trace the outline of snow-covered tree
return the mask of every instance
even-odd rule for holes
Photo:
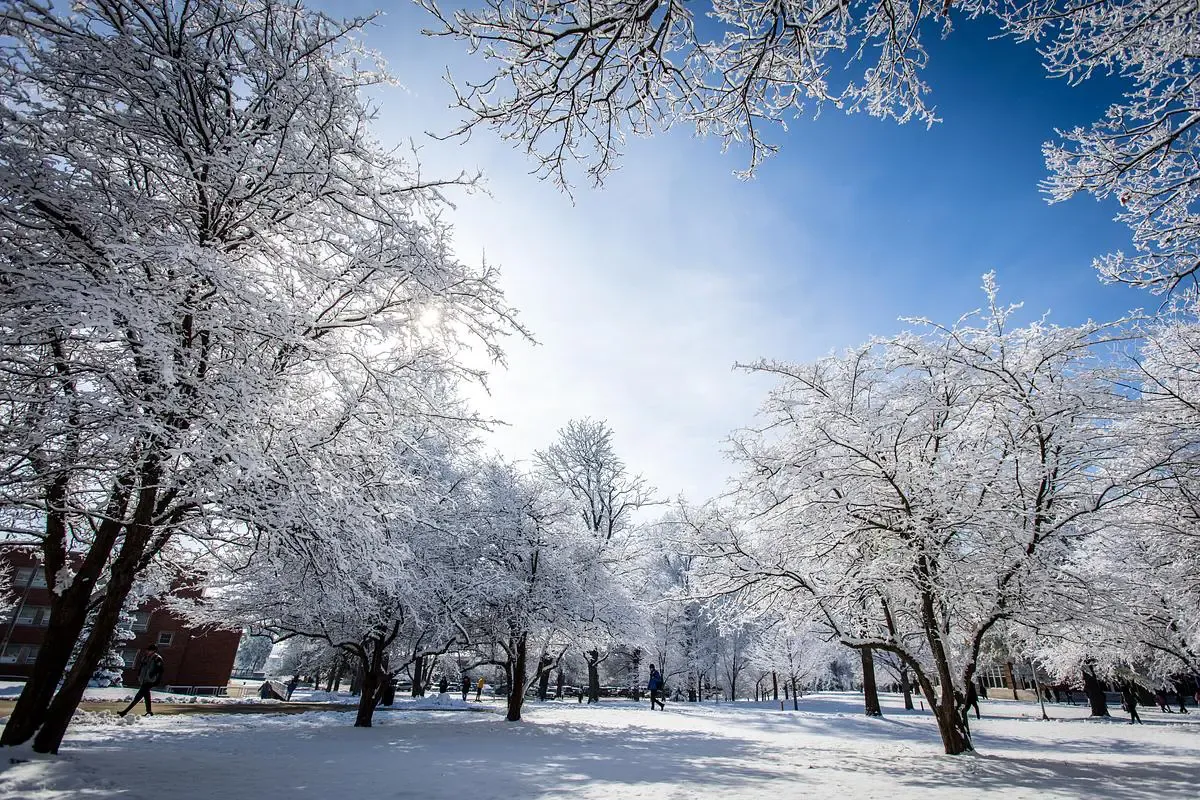
[[[105,652],[132,581],[178,534],[199,532],[207,516],[268,470],[250,460],[285,424],[304,425],[303,416],[285,421],[272,411],[279,398],[306,391],[314,403],[334,392],[388,395],[394,416],[440,415],[410,383],[411,375],[460,370],[452,357],[458,336],[469,334],[495,356],[498,335],[513,328],[490,269],[464,266],[451,255],[441,190],[445,186],[370,138],[371,109],[359,92],[387,78],[354,39],[365,20],[337,21],[281,0],[203,0],[146,4],[129,0],[84,0],[68,7],[18,0],[0,12],[0,315],[0,367],[4,483],[0,503],[15,534],[40,541],[49,584],[55,587],[51,620],[33,672],[0,738],[7,745],[35,738],[36,750],[55,752],[94,666]],[[86,620],[89,599],[100,586],[104,591],[79,657],[58,687]],[[82,554],[78,569],[67,568],[67,552]]]
[[[262,672],[275,644],[271,637],[260,633],[257,634],[248,629],[244,629],[234,660],[234,671],[248,673]]]
[[[465,478],[449,460],[450,444],[434,431],[397,429],[386,438],[366,409],[358,410],[372,425],[356,419],[316,432],[325,445],[304,450],[305,482],[280,482],[278,496],[259,495],[256,509],[245,509],[249,536],[219,552],[224,569],[212,600],[202,612],[216,619],[232,619],[283,639],[296,637],[317,640],[344,653],[362,678],[357,727],[370,727],[380,688],[389,677],[413,660],[441,654],[461,638],[453,617],[463,612],[453,572],[470,564],[455,522]]]
[[[1117,219],[1132,227],[1136,254],[1116,253],[1095,261],[1103,277],[1169,291],[1184,283],[1194,298],[1200,261],[1200,181],[1195,164],[1200,150],[1200,88],[1194,78],[1198,65],[1194,37],[1199,13],[1191,0],[1034,0],[1018,3],[977,0],[779,3],[756,0],[716,0],[698,5],[672,0],[496,0],[444,12],[435,0],[421,0],[441,25],[435,34],[458,37],[490,63],[493,71],[477,83],[458,83],[457,102],[468,116],[462,130],[486,126],[527,149],[540,173],[566,186],[571,162],[578,161],[597,183],[615,168],[628,135],[649,135],[680,125],[750,148],[748,173],[777,148],[767,130],[828,106],[901,122],[938,122],[925,72],[929,59],[924,38],[939,29],[949,34],[954,20],[990,16],[1011,39],[1037,41],[1048,74],[1076,83],[1098,74],[1117,74],[1125,88],[1098,121],[1063,132],[1044,148],[1050,176],[1043,187],[1056,202],[1082,192],[1120,202]]]
[[[606,543],[626,530],[637,510],[653,502],[653,489],[641,475],[632,475],[613,447],[613,432],[605,422],[585,418],[570,421],[558,434],[557,441],[544,450],[536,453],[535,458],[539,471],[548,479],[559,485],[571,496],[585,526]]]
[[[796,623],[783,618],[757,632],[750,652],[750,660],[753,665],[774,675],[790,688],[793,710],[799,710],[798,700],[801,692],[821,683],[828,674],[830,664],[836,661],[842,647],[821,625],[810,623]]]
[[[900,335],[804,366],[762,362],[753,369],[778,376],[780,383],[764,405],[762,425],[735,438],[736,455],[746,468],[735,495],[737,505],[694,527],[707,592],[740,594],[748,612],[817,616],[849,647],[894,653],[906,662],[937,718],[947,754],[971,749],[960,697],[976,672],[982,642],[996,623],[1048,606],[1047,593],[1072,544],[1105,528],[1104,510],[1131,495],[1119,438],[1110,423],[1125,400],[1112,391],[1095,350],[1111,334],[1104,324],[1062,328],[1040,323],[1013,330],[1007,323],[1012,310],[998,306],[989,280],[989,309],[946,327],[926,324],[924,333]]]
[[[626,610],[619,587],[602,560],[603,545],[588,528],[578,523],[568,496],[553,485],[498,461],[480,465],[473,490],[471,551],[476,561],[464,584],[469,617],[476,633],[472,639],[485,660],[504,669],[508,685],[507,719],[519,721],[525,692],[544,667],[534,666],[542,653],[556,653],[553,663],[569,643],[582,635],[584,643],[606,631],[619,632]]]

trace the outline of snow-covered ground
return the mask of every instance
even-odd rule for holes
[[[505,723],[497,704],[485,705],[492,713],[463,713],[458,710],[380,710],[373,729],[353,729],[351,712],[320,711],[297,715],[196,715],[152,718],[121,725],[96,717],[72,728],[59,758],[37,757],[24,748],[4,753],[30,761],[0,766],[0,797],[57,800],[69,798],[144,800],[330,798],[616,798],[638,800],[837,798],[1118,798],[1200,797],[1200,714],[1164,715],[1146,709],[1144,726],[1126,726],[1123,714],[1110,721],[1084,719],[1083,707],[1050,707],[1056,721],[1040,722],[1035,704],[984,702],[985,719],[975,724],[977,755],[945,757],[930,716],[902,712],[889,697],[884,719],[863,718],[858,695],[829,693],[804,699],[800,713],[749,703],[698,706],[672,703],[664,713],[620,701],[589,707],[568,703],[530,704],[524,723]]]

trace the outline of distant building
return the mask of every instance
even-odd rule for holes
[[[137,652],[149,643],[156,643],[164,662],[163,688],[187,693],[208,694],[222,693],[229,681],[241,635],[239,631],[207,630],[194,627],[164,608],[159,600],[151,600],[136,609],[133,626],[135,637],[123,645],[122,655],[126,668],[122,678],[126,686],[137,686],[137,677],[133,667]],[[0,549],[0,565],[7,565],[12,573],[11,599],[16,604],[4,617],[0,629],[0,678],[30,677],[50,616],[50,593],[43,570],[31,551],[17,548]],[[198,597],[202,591],[199,587],[182,585],[174,588],[172,594],[182,597]]]

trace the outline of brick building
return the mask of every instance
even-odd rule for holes
[[[123,679],[126,686],[137,685],[134,661],[138,650],[151,643],[156,644],[165,664],[162,688],[201,693],[217,693],[229,682],[240,637],[240,631],[204,630],[192,626],[163,607],[158,600],[150,600],[134,613],[134,638],[123,645],[122,655],[126,666]],[[46,584],[45,575],[32,552],[16,548],[0,549],[0,565],[6,565],[11,573],[11,595],[5,600],[16,602],[0,622],[0,678],[25,677],[31,675],[50,615],[50,591]],[[172,593],[182,597],[198,597],[202,589],[193,586],[179,585]]]

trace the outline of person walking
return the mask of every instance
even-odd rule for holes
[[[654,710],[656,702],[661,710],[665,710],[665,704],[661,698],[660,693],[663,689],[663,679],[661,673],[657,670],[655,664],[650,664],[650,675],[647,687],[650,694],[651,706],[651,710]]]
[[[1131,684],[1126,684],[1122,691],[1122,703],[1126,710],[1130,715],[1130,720],[1129,724],[1143,724],[1137,711],[1138,700]]]
[[[299,682],[299,679],[297,675],[293,675],[286,685],[286,698],[289,702]]]
[[[975,711],[977,719],[981,718],[978,693],[974,681],[968,683],[966,695],[966,711],[973,707]]]
[[[472,682],[468,675],[465,672],[462,678],[461,690],[462,701],[466,702],[471,688]]]
[[[443,695],[447,693],[449,684],[448,679],[444,674],[439,681],[439,693]]]
[[[158,653],[156,644],[149,644],[140,652],[135,666],[138,670],[139,689],[130,704],[123,711],[119,712],[119,716],[124,717],[135,707],[140,700],[144,700],[146,715],[153,715],[151,703],[151,689],[161,681],[164,669],[163,659]]]
[[[481,675],[476,682],[476,691],[475,702],[481,702],[481,697],[483,689],[485,685],[485,679]]]
[[[1161,712],[1166,713],[1174,713],[1166,706],[1167,700],[1166,695],[1164,691],[1160,690],[1155,694],[1155,700],[1159,707]]]

